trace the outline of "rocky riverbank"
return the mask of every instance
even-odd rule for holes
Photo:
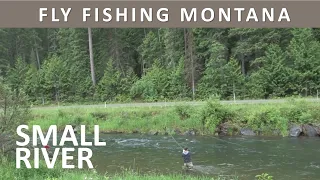
[[[227,123],[226,123],[219,125],[219,126],[216,130],[214,136],[282,136],[280,130],[274,130],[271,132],[265,132],[244,127],[245,128],[240,128],[234,125],[231,125]],[[289,135],[287,136],[294,137],[320,137],[320,125],[306,124],[299,125],[295,124],[291,124],[288,129]],[[135,130],[131,132],[115,131],[103,131],[100,133],[107,134],[126,134],[130,133],[135,134],[139,134],[160,135],[168,135],[170,132],[163,130],[157,131],[159,130],[151,130],[147,133],[141,132],[139,130]],[[191,129],[186,131],[182,131],[177,128],[173,130],[173,134],[177,135],[190,136],[200,136],[205,134],[198,133],[201,131],[195,129]],[[76,128],[77,129],[81,129],[77,127],[76,127],[75,131],[77,132]]]
[[[58,129],[63,132],[65,125],[73,125],[76,132],[80,132],[80,125],[86,125],[88,133],[93,132],[94,125],[99,125],[99,129],[101,133],[109,134],[122,133],[137,133],[153,135],[164,135],[171,134],[191,136],[197,136],[201,135],[212,136],[236,136],[240,135],[249,136],[287,136],[296,137],[303,136],[314,137],[319,136],[320,118],[320,104],[315,102],[291,101],[287,103],[269,104],[255,104],[223,105],[216,101],[209,101],[206,105],[194,107],[186,105],[173,107],[152,107],[148,108],[144,107],[135,108],[131,107],[108,109],[102,108],[96,108],[84,109],[86,108],[57,110],[53,109],[47,110],[40,110],[33,112],[34,119],[28,125],[40,125],[43,131],[46,131],[50,125],[58,124]]]

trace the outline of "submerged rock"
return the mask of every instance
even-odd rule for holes
[[[303,131],[301,126],[299,125],[291,125],[289,133],[291,137],[299,137],[302,133]]]
[[[252,129],[246,128],[242,128],[240,131],[241,135],[250,136],[255,136],[256,134]]]
[[[303,135],[304,133],[306,136],[313,137],[319,136],[319,135],[315,127],[310,125],[303,125],[302,128]]]

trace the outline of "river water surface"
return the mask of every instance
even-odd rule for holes
[[[189,148],[192,154],[192,158],[196,173],[209,176],[226,175],[234,175],[238,176],[240,180],[252,180],[256,174],[267,173],[273,176],[277,180],[320,180],[320,138],[290,138],[242,137],[207,137],[175,136],[158,136],[136,135],[100,135],[100,138],[107,142],[107,147],[92,147],[93,153],[92,162],[99,173],[113,173],[120,172],[125,168],[132,168],[137,169],[142,172],[159,172],[164,174],[181,173],[183,164],[181,155],[182,151],[180,146]],[[93,137],[87,136],[89,139]]]

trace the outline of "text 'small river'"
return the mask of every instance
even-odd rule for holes
[[[128,135],[100,135],[101,139],[107,142],[107,146],[103,147],[91,147],[93,151],[92,163],[98,172],[111,174],[123,171],[123,169],[136,169],[142,172],[156,172],[165,174],[182,173],[183,160],[181,156],[182,150],[176,141],[183,147],[188,147],[192,154],[192,160],[195,167],[196,174],[211,176],[223,175],[230,176],[236,175],[242,180],[252,180],[257,174],[267,173],[271,175],[276,179],[287,180],[320,180],[320,160],[319,156],[320,150],[320,142],[319,137],[315,138],[294,138],[264,137],[222,137],[218,138],[214,137],[184,136],[166,136]],[[94,137],[87,136],[88,140]]]

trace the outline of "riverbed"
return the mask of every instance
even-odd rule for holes
[[[309,138],[253,137],[211,137],[189,136],[161,136],[135,135],[108,135],[104,134],[99,136],[103,141],[107,142],[107,146],[103,147],[92,147],[93,153],[92,162],[98,172],[111,174],[122,171],[125,169],[135,169],[141,172],[156,172],[165,174],[178,173],[183,173],[182,168],[183,163],[181,155],[182,151],[182,147],[188,147],[192,154],[192,158],[195,169],[193,174],[211,176],[223,175],[224,176],[238,176],[240,180],[253,180],[255,175],[266,173],[270,174],[277,180],[316,180],[320,179],[320,160],[319,156],[320,150],[320,138]],[[88,139],[93,138],[88,135]]]

